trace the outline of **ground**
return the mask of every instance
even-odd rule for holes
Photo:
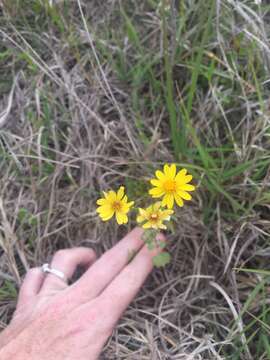
[[[147,0],[143,1],[125,0],[73,0],[1,0],[0,5],[0,276],[0,325],[4,329],[13,312],[19,287],[27,269],[48,261],[56,249],[81,245],[92,247],[100,254],[117,242],[127,231],[135,226],[134,216],[127,226],[119,226],[114,222],[102,223],[96,213],[96,199],[106,190],[124,185],[129,196],[142,206],[147,202],[148,181],[164,163],[176,163],[179,169],[185,167],[193,176],[197,188],[192,201],[177,211],[170,228],[166,233],[172,262],[163,269],[155,269],[140,293],[124,315],[103,353],[102,359],[193,359],[270,360],[269,269],[270,243],[269,137],[270,133],[269,73],[270,67],[270,6],[267,1],[201,0]]]

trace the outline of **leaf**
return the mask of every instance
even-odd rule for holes
[[[121,10],[122,14],[125,19],[126,23],[126,29],[128,38],[131,43],[134,43],[140,50],[140,42],[139,38],[138,33],[136,30],[136,29],[132,23],[132,22],[122,8]]]
[[[145,230],[141,237],[144,242],[146,243],[153,242],[155,239],[158,233],[158,231],[154,229],[149,229]]]
[[[18,215],[17,215],[20,222],[21,224],[24,221],[29,214],[29,211],[25,208],[20,208],[18,212]]]
[[[158,244],[158,246],[160,249],[164,249],[166,246],[167,245],[166,242],[162,241],[161,240]]]
[[[240,268],[239,268],[234,268],[234,270],[235,270],[243,272],[257,273],[263,275],[270,276],[270,272],[269,270],[257,269]]]
[[[146,242],[146,244],[147,248],[151,251],[155,249],[155,247],[156,247],[154,242],[153,241],[150,241]]]
[[[170,262],[171,258],[171,255],[167,252],[163,252],[153,257],[153,262],[154,266],[158,267],[162,267],[166,265]]]

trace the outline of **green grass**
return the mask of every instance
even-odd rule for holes
[[[269,294],[269,289],[270,271],[257,269],[239,269],[240,272],[244,272],[252,274],[256,274],[261,277],[261,278],[251,291],[243,305],[242,309],[237,322],[241,319],[244,323],[243,332],[239,334],[239,338],[235,337],[235,343],[237,350],[230,357],[227,353],[226,359],[239,360],[247,347],[256,359],[262,356],[269,357],[270,343],[269,344],[270,326],[270,309],[268,304]],[[247,340],[245,344],[240,343],[240,336],[244,334]],[[236,322],[232,327],[233,332],[237,326]]]
[[[13,301],[16,300],[17,296],[18,295],[17,290],[14,286],[14,284],[10,281],[6,280],[1,287],[0,292],[0,301],[5,301],[5,302],[9,301]]]

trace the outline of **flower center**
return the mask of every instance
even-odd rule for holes
[[[168,192],[174,192],[176,189],[176,182],[173,180],[168,180],[166,181],[165,181],[163,186],[165,191]]]
[[[120,211],[122,206],[121,207],[121,202],[119,201],[114,201],[112,205],[112,209],[115,211]]]
[[[155,223],[158,219],[158,214],[154,213],[150,215],[150,220],[154,221]]]

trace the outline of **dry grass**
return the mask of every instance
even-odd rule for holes
[[[26,269],[46,262],[56,249],[81,245],[93,247],[100,253],[114,245],[128,229],[109,224],[101,224],[95,213],[95,201],[101,190],[117,186],[124,181],[129,195],[143,203],[147,187],[147,180],[155,168],[166,162],[175,161],[191,170],[199,187],[192,203],[179,211],[172,230],[168,235],[172,263],[163,270],[155,270],[138,296],[125,314],[106,347],[102,359],[170,359],[199,360],[223,359],[270,360],[269,319],[269,234],[270,230],[269,153],[269,93],[270,47],[269,6],[253,1],[143,1],[73,1],[1,0],[0,37],[0,174],[0,308],[1,326],[5,328],[15,307],[17,292]],[[239,273],[235,268],[250,269]]]

